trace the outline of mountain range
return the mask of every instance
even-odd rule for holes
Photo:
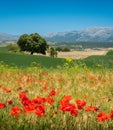
[[[43,36],[47,41],[56,42],[77,42],[81,41],[85,42],[89,41],[96,42],[113,42],[113,27],[92,27],[88,28],[85,28],[87,29],[76,31],[78,30],[73,31],[63,32],[58,32],[46,34],[47,35]],[[17,35],[13,35],[5,33],[0,33],[0,41],[13,41],[18,40],[19,36]]]
[[[17,35],[13,35],[5,33],[0,33],[0,41],[15,41],[20,37]]]
[[[113,42],[113,27],[91,27],[80,31],[74,30],[76,31],[62,32],[52,33],[45,35],[45,39],[48,41],[55,42],[77,42],[81,41],[88,42],[86,41],[90,42],[88,41],[97,42]]]

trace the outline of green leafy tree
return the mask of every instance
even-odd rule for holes
[[[21,35],[17,42],[17,43],[19,46],[22,52],[23,51],[27,51],[31,53],[32,54],[36,52],[37,53],[39,53],[46,54],[46,50],[48,46],[47,43],[44,38],[43,38],[37,33],[33,33],[35,34],[29,34],[31,35],[25,34]]]

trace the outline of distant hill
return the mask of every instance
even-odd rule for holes
[[[0,41],[15,41],[20,37],[17,35],[13,35],[5,33],[0,33]]]
[[[113,27],[92,27],[81,31],[78,31],[74,30],[76,31],[64,32],[52,33],[45,35],[45,39],[48,41],[57,42],[77,42],[81,41],[88,42],[113,42]]]

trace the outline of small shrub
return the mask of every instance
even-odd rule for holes
[[[7,45],[8,51],[14,52],[18,52],[19,50],[19,48],[17,44],[11,44],[13,43],[9,44],[8,47]]]

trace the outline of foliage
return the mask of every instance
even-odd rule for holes
[[[70,48],[66,47],[65,48],[57,47],[56,50],[59,51],[66,52],[70,52]]]
[[[69,52],[70,50],[71,49],[66,47],[62,50],[65,52]]]
[[[46,50],[48,46],[47,43],[44,38],[42,38],[39,34],[35,33],[33,34],[29,34],[31,35],[25,34],[21,35],[17,42],[17,43],[19,46],[22,52],[23,51],[27,51],[32,53],[30,54],[36,53],[34,52],[39,53],[46,54]]]
[[[8,46],[7,44],[8,51],[14,52],[18,52],[19,50],[19,48],[17,44],[9,44]]]
[[[49,51],[50,55],[50,56],[54,58],[55,57],[57,57],[57,52],[55,48],[54,47],[50,47]]]

